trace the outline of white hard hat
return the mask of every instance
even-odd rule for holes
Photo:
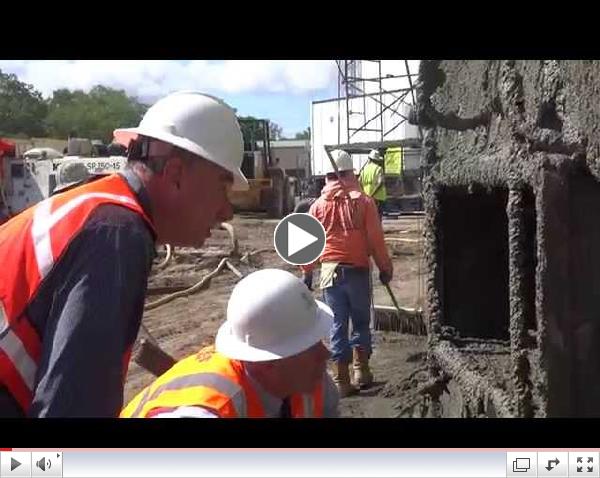
[[[334,150],[330,153],[337,167],[340,172],[354,169],[353,162],[351,157],[346,151],[340,150]],[[327,157],[325,168],[325,173],[331,173],[335,172],[330,160]]]
[[[236,285],[228,302],[227,319],[218,331],[215,343],[216,350],[230,359],[256,362],[280,359],[295,355],[308,349],[330,333],[333,320],[333,314],[330,308],[322,302],[315,300],[303,282],[287,271],[275,269],[265,269],[253,273],[244,278]]]
[[[234,189],[248,189],[248,183],[240,169],[243,157],[243,137],[234,110],[218,98],[197,91],[180,91],[166,96],[149,108],[138,127],[114,130],[115,141],[127,147],[130,141],[140,135],[160,140],[188,151],[214,163],[234,174]]]
[[[368,156],[369,159],[372,160],[378,161],[382,161],[383,159],[379,151],[374,149],[372,150],[371,150]]]

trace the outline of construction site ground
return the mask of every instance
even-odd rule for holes
[[[361,391],[360,395],[341,399],[340,413],[342,417],[399,417],[418,416],[422,398],[418,393],[419,386],[428,381],[425,365],[426,349],[426,337],[395,332],[374,330],[374,350],[371,362],[376,382],[372,388]],[[212,343],[218,328],[225,319],[227,299],[239,277],[226,268],[214,277],[207,289],[177,299],[146,312],[142,323],[164,350],[175,358],[180,359]],[[400,306],[412,308],[422,306],[424,299],[422,249],[422,217],[404,216],[397,219],[384,220],[384,227],[387,243],[394,262],[395,274],[391,286]],[[220,261],[230,253],[232,247],[227,231],[215,230],[202,249],[177,249],[167,267],[154,271],[149,282],[147,304],[163,297],[174,287],[192,286],[216,268]],[[243,274],[262,268],[272,267],[284,269],[299,275],[299,269],[283,261],[275,252],[273,246],[273,233],[278,221],[259,215],[236,215],[232,222],[239,244],[239,258],[252,251],[258,251],[247,259],[231,258],[231,263]],[[153,380],[153,376],[132,361],[129,370],[124,397],[127,402]],[[373,272],[374,304],[391,306],[392,302],[385,289],[380,285],[376,268]],[[162,251],[155,264],[165,257]],[[320,298],[321,292],[316,288],[315,297]],[[144,338],[145,332],[141,330],[139,338]],[[318,273],[314,281],[318,285]]]

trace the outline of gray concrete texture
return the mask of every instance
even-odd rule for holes
[[[427,312],[430,333],[428,338],[431,373],[448,386],[436,403],[440,416],[600,416],[600,197],[600,61],[472,61],[422,61],[419,74],[417,117],[423,131],[424,200],[426,209],[425,252],[427,267]]]

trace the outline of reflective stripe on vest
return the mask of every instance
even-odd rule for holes
[[[304,394],[303,396],[302,394],[303,406],[303,415],[308,418],[314,417],[315,415],[314,404],[314,400],[312,396]]]
[[[1,302],[0,304],[0,351],[6,355],[13,365],[29,390],[33,389],[37,365],[32,359],[26,351],[21,339],[16,335],[10,327]]]
[[[37,366],[42,349],[41,339],[25,315],[25,311],[37,293],[40,285],[64,254],[73,238],[80,232],[92,212],[100,205],[114,204],[126,207],[141,215],[152,230],[152,225],[124,178],[119,175],[112,175],[49,198],[26,210],[0,226],[0,260],[6,280],[0,282],[0,383],[6,386],[25,412],[28,408],[33,396]]]
[[[205,387],[213,389],[230,398],[236,414],[238,418],[247,417],[247,409],[244,391],[240,385],[219,374],[213,373],[199,373],[185,376],[177,377],[154,389],[150,387],[145,391],[144,396],[131,415],[132,419],[139,417],[145,407],[151,402],[156,401],[164,392],[187,390],[196,387]]]
[[[258,418],[266,417],[261,398],[246,378],[242,364],[216,353],[207,361],[199,361],[195,355],[182,360],[138,395],[126,406],[121,414],[122,418],[132,418],[147,417],[154,409],[173,408],[188,406],[201,406],[213,411],[223,418],[241,418],[245,417]],[[322,385],[320,385],[313,395],[301,395],[291,396],[292,417],[323,417]]]
[[[32,226],[32,236],[39,273],[42,280],[54,266],[54,259],[51,238],[51,231],[54,226],[66,216],[86,201],[97,199],[106,200],[112,203],[119,203],[130,206],[137,206],[137,202],[127,196],[105,193],[88,193],[79,196],[57,208],[55,212],[51,212],[53,197],[47,199],[38,204],[35,208]]]
[[[312,394],[297,395],[292,397],[292,417],[297,418],[321,418],[324,414],[324,399],[323,394],[325,378]]]

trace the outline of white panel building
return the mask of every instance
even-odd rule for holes
[[[373,147],[405,146],[406,154],[411,155],[410,147],[417,148],[420,144],[418,127],[408,123],[407,119],[414,100],[414,91],[411,87],[417,79],[419,60],[409,60],[407,65],[405,60],[344,60],[336,62],[339,70],[338,91],[338,98],[312,102],[311,111],[311,170],[313,176],[322,176],[329,161],[325,148],[340,147],[354,153],[355,169],[359,170],[366,161],[366,154],[359,154]]]

